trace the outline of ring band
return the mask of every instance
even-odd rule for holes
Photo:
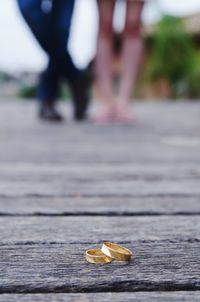
[[[110,257],[106,255],[101,251],[103,250],[97,249],[90,249],[92,250],[87,250],[86,253],[86,259],[89,263],[96,264],[104,264],[111,263],[113,259]]]
[[[132,255],[133,255],[131,251],[130,250],[119,245],[114,243],[108,242],[104,242],[102,246],[102,247],[101,251],[107,256],[119,261],[129,261]]]

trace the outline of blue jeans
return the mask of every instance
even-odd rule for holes
[[[78,70],[73,63],[70,55],[67,50],[67,46],[70,30],[71,20],[72,18],[75,0],[17,0],[23,16],[40,45],[47,54],[49,58],[48,66],[42,75],[41,78],[39,90],[39,99],[42,101],[53,101],[58,97],[59,91],[59,83],[62,78],[66,79],[70,82],[74,81],[83,74]]]

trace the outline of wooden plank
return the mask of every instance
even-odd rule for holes
[[[200,160],[199,155],[200,147],[187,148],[172,146],[167,146],[160,141],[165,137],[157,137],[157,140],[148,142],[143,138],[144,141],[137,141],[134,137],[128,138],[126,142],[119,140],[108,144],[106,140],[101,142],[93,141],[92,138],[84,143],[70,142],[67,135],[63,138],[59,133],[57,135],[59,139],[55,141],[53,139],[49,140],[45,139],[45,132],[44,137],[33,141],[32,134],[29,134],[31,142],[24,137],[14,140],[13,140],[11,135],[11,142],[1,140],[1,146],[0,161],[3,162],[17,162],[16,161],[48,163],[89,163],[93,164],[98,163],[117,164],[140,163],[158,163],[162,162],[175,163],[199,163]],[[86,134],[80,132],[77,136],[77,140]],[[65,143],[61,143],[63,139],[67,140]],[[106,139],[110,140],[111,135]],[[120,144],[124,147],[119,147]]]
[[[177,181],[171,180],[151,182],[143,180],[136,180],[132,181],[122,180],[118,182],[115,182],[111,180],[105,181],[100,181],[93,184],[89,182],[69,182],[63,181],[58,178],[51,182],[39,181],[38,180],[30,182],[24,181],[6,181],[2,180],[0,183],[0,198],[7,197],[32,197],[36,196],[57,197],[72,197],[76,196],[95,197],[103,196],[108,197],[113,197],[117,196],[119,197],[153,196],[157,195],[162,196],[173,196],[175,195],[188,197],[193,196],[200,196],[200,192],[199,179],[189,180],[179,180]]]
[[[183,163],[188,162],[199,163],[200,160],[199,155],[200,145],[176,145],[164,143],[169,136],[182,136],[190,139],[199,137],[200,126],[199,123],[199,104],[194,105],[190,103],[173,104],[167,103],[162,105],[157,103],[151,104],[135,104],[135,110],[140,116],[140,120],[133,126],[110,125],[105,127],[101,127],[89,124],[80,125],[76,125],[72,123],[60,125],[51,125],[38,122],[33,113],[34,108],[32,104],[8,102],[8,104],[1,104],[0,119],[0,128],[3,129],[0,133],[0,162],[11,162],[22,161],[27,162],[80,163],[122,163],[139,162],[154,162],[158,163],[164,161],[170,163]],[[187,112],[187,121],[185,118],[185,112]],[[8,120],[13,122],[8,124]]]
[[[27,197],[16,197],[0,198],[0,216],[7,215],[59,215],[63,216],[72,215],[94,215],[123,216],[146,215],[200,215],[200,196],[169,196],[165,195],[161,196],[138,196],[134,197],[119,196],[113,197],[104,196],[98,197],[83,197],[79,196],[69,197]]]
[[[150,164],[146,165],[135,164],[127,165],[102,165],[98,164],[92,167],[87,167],[85,164],[72,166],[74,165],[43,164],[20,163],[16,164],[1,164],[0,181],[1,196],[33,195],[62,196],[74,196],[78,195],[95,196],[107,196],[111,195],[116,196],[118,195],[125,196],[170,195],[200,195],[199,183],[200,173],[198,166],[193,164],[180,165],[166,164],[168,163],[155,165]]]
[[[145,125],[154,124],[157,130],[164,128],[168,130],[176,125],[178,129],[182,126],[183,130],[192,128],[199,125],[199,119],[200,107],[198,102],[194,103],[189,101],[175,102],[159,102],[148,102],[143,103],[139,102],[134,102],[133,110],[134,110],[137,117],[138,123],[140,122],[140,127],[141,125],[140,119],[145,119]],[[18,100],[11,101],[13,100],[1,100],[0,123],[1,126],[6,126],[6,129],[10,129],[14,126],[7,122],[11,120],[13,125],[16,121],[18,125],[17,130],[20,128],[26,130],[23,125],[28,123],[30,128],[36,125],[38,121],[35,121],[35,104],[32,102]],[[64,113],[68,111],[69,107],[70,106],[66,103],[61,106]],[[187,119],[184,117],[187,111]],[[45,127],[49,128],[49,124]],[[63,129],[64,127],[67,125],[63,125]],[[45,126],[43,124],[43,129]]]
[[[194,292],[158,292],[157,293],[151,292],[144,292],[128,293],[130,292],[122,293],[100,293],[66,294],[36,294],[26,295],[20,294],[16,295],[12,294],[6,294],[0,295],[0,302],[43,302],[64,302],[68,301],[73,302],[92,302],[96,301],[107,302],[113,301],[118,302],[124,301],[125,302],[142,302],[146,301],[151,302],[170,302],[168,301],[177,302],[189,301],[192,302],[199,302],[200,298],[200,294],[198,291]]]
[[[111,150],[105,150],[101,150],[101,147],[97,150],[84,150],[78,151],[75,155],[74,151],[76,147],[74,146],[71,151],[71,153],[69,149],[68,151],[63,148],[60,152],[55,151],[51,148],[51,144],[57,144],[59,143],[52,142],[41,150],[38,150],[38,142],[35,142],[35,149],[28,150],[24,151],[25,147],[23,146],[14,152],[10,150],[16,149],[17,141],[14,145],[8,146],[4,149],[1,148],[0,159],[1,162],[13,162],[20,161],[36,163],[42,163],[46,162],[57,163],[62,163],[66,164],[69,162],[74,164],[78,163],[80,164],[84,162],[88,164],[102,163],[107,164],[113,164],[117,163],[123,165],[121,164],[136,163],[162,163],[162,162],[174,164],[178,163],[181,164],[188,163],[199,164],[200,162],[199,153],[200,149],[197,149],[196,152],[187,151],[180,152],[180,150],[168,150],[167,151],[165,147],[165,153],[159,146],[155,146],[151,151],[147,151],[150,149],[148,145],[144,145],[140,144],[137,148],[138,150],[133,151],[134,146],[129,146],[129,150],[127,152],[115,153]],[[52,152],[47,153],[46,148],[51,149]],[[144,153],[141,153],[141,149],[145,149]],[[156,153],[156,149],[159,150],[159,154]],[[116,150],[118,147],[118,143],[115,146]]]
[[[80,141],[78,145],[70,142],[64,144],[60,144],[62,138],[61,136],[58,142],[53,140],[47,141],[45,139],[41,142],[37,140],[31,143],[27,142],[26,138],[22,138],[11,143],[1,141],[1,145],[0,161],[3,162],[17,162],[16,161],[48,163],[89,163],[93,164],[98,163],[117,164],[140,163],[158,163],[162,162],[175,163],[200,163],[199,153],[200,147],[188,148],[183,147],[179,148],[165,145],[159,142],[160,138],[158,138],[158,142],[144,143],[140,141],[138,142],[132,137],[129,143],[118,141],[112,143],[112,147],[105,141],[101,143],[101,147],[95,148],[95,146],[100,143],[92,141],[85,143],[85,147]],[[119,148],[119,144],[124,144],[124,148]],[[80,133],[77,139],[82,135],[85,133]],[[68,139],[66,135],[66,141]],[[53,148],[52,145],[56,145]]]
[[[89,244],[38,244],[16,245],[9,245],[1,246],[0,261],[0,293],[41,293],[96,292],[115,291],[119,292],[134,291],[164,291],[191,290],[200,290],[200,280],[199,276],[200,266],[200,256],[199,252],[200,246],[200,241],[169,241],[147,242],[136,242],[126,245],[134,251],[135,258],[129,263],[120,263],[114,262],[109,265],[101,266],[93,265],[86,262],[84,256],[85,250],[92,247],[99,247],[91,243]]]
[[[200,240],[200,216],[173,216],[127,217],[108,217],[110,216],[94,217],[75,216],[73,217],[11,217],[0,217],[0,245],[4,244],[35,243],[40,242],[44,244],[53,242],[60,243],[87,243],[91,242],[96,243],[100,243],[104,240],[129,243],[138,240],[143,241],[172,240]]]
[[[54,181],[58,176],[61,181],[76,182],[91,182],[112,180],[118,182],[124,180],[129,181],[142,180],[152,182],[168,180],[195,180],[200,179],[200,167],[193,163],[187,163],[183,164],[177,163],[176,164],[172,163],[132,163],[120,165],[121,164],[109,164],[97,163],[90,165],[84,163],[76,164],[66,163],[62,164],[56,163],[31,163],[19,162],[9,163],[0,162],[0,180],[6,180],[14,181],[18,180],[30,182],[35,180],[42,181]]]

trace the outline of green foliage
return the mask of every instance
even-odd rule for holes
[[[37,85],[32,85],[26,86],[28,85],[24,85],[19,89],[18,96],[21,98],[28,99],[37,98],[37,92],[38,88]],[[71,98],[71,94],[68,86],[62,84],[60,94],[60,98],[64,100]]]
[[[191,35],[186,32],[184,28],[183,21],[179,18],[168,16],[164,16],[157,26],[154,37],[152,55],[148,69],[147,76],[151,82],[155,82],[161,79],[167,80],[170,85],[174,97],[184,96],[199,97],[200,95],[199,81],[200,77],[200,70],[198,62],[200,61]]]
[[[65,84],[63,84],[61,85],[60,98],[63,100],[67,100],[72,98],[71,92],[69,86]]]
[[[31,85],[33,86],[24,86],[19,89],[18,96],[21,98],[29,99],[36,98],[37,94],[37,86],[35,85]]]

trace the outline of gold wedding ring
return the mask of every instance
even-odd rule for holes
[[[104,254],[108,257],[110,257],[118,261],[129,261],[132,255],[133,255],[132,252],[128,249],[121,246],[117,244],[109,242],[104,242],[101,249],[102,253]]]
[[[113,259],[111,259],[113,258],[106,255],[101,251],[103,250],[97,249],[91,249],[86,251],[86,259],[89,263],[96,264],[104,264],[111,263]]]

